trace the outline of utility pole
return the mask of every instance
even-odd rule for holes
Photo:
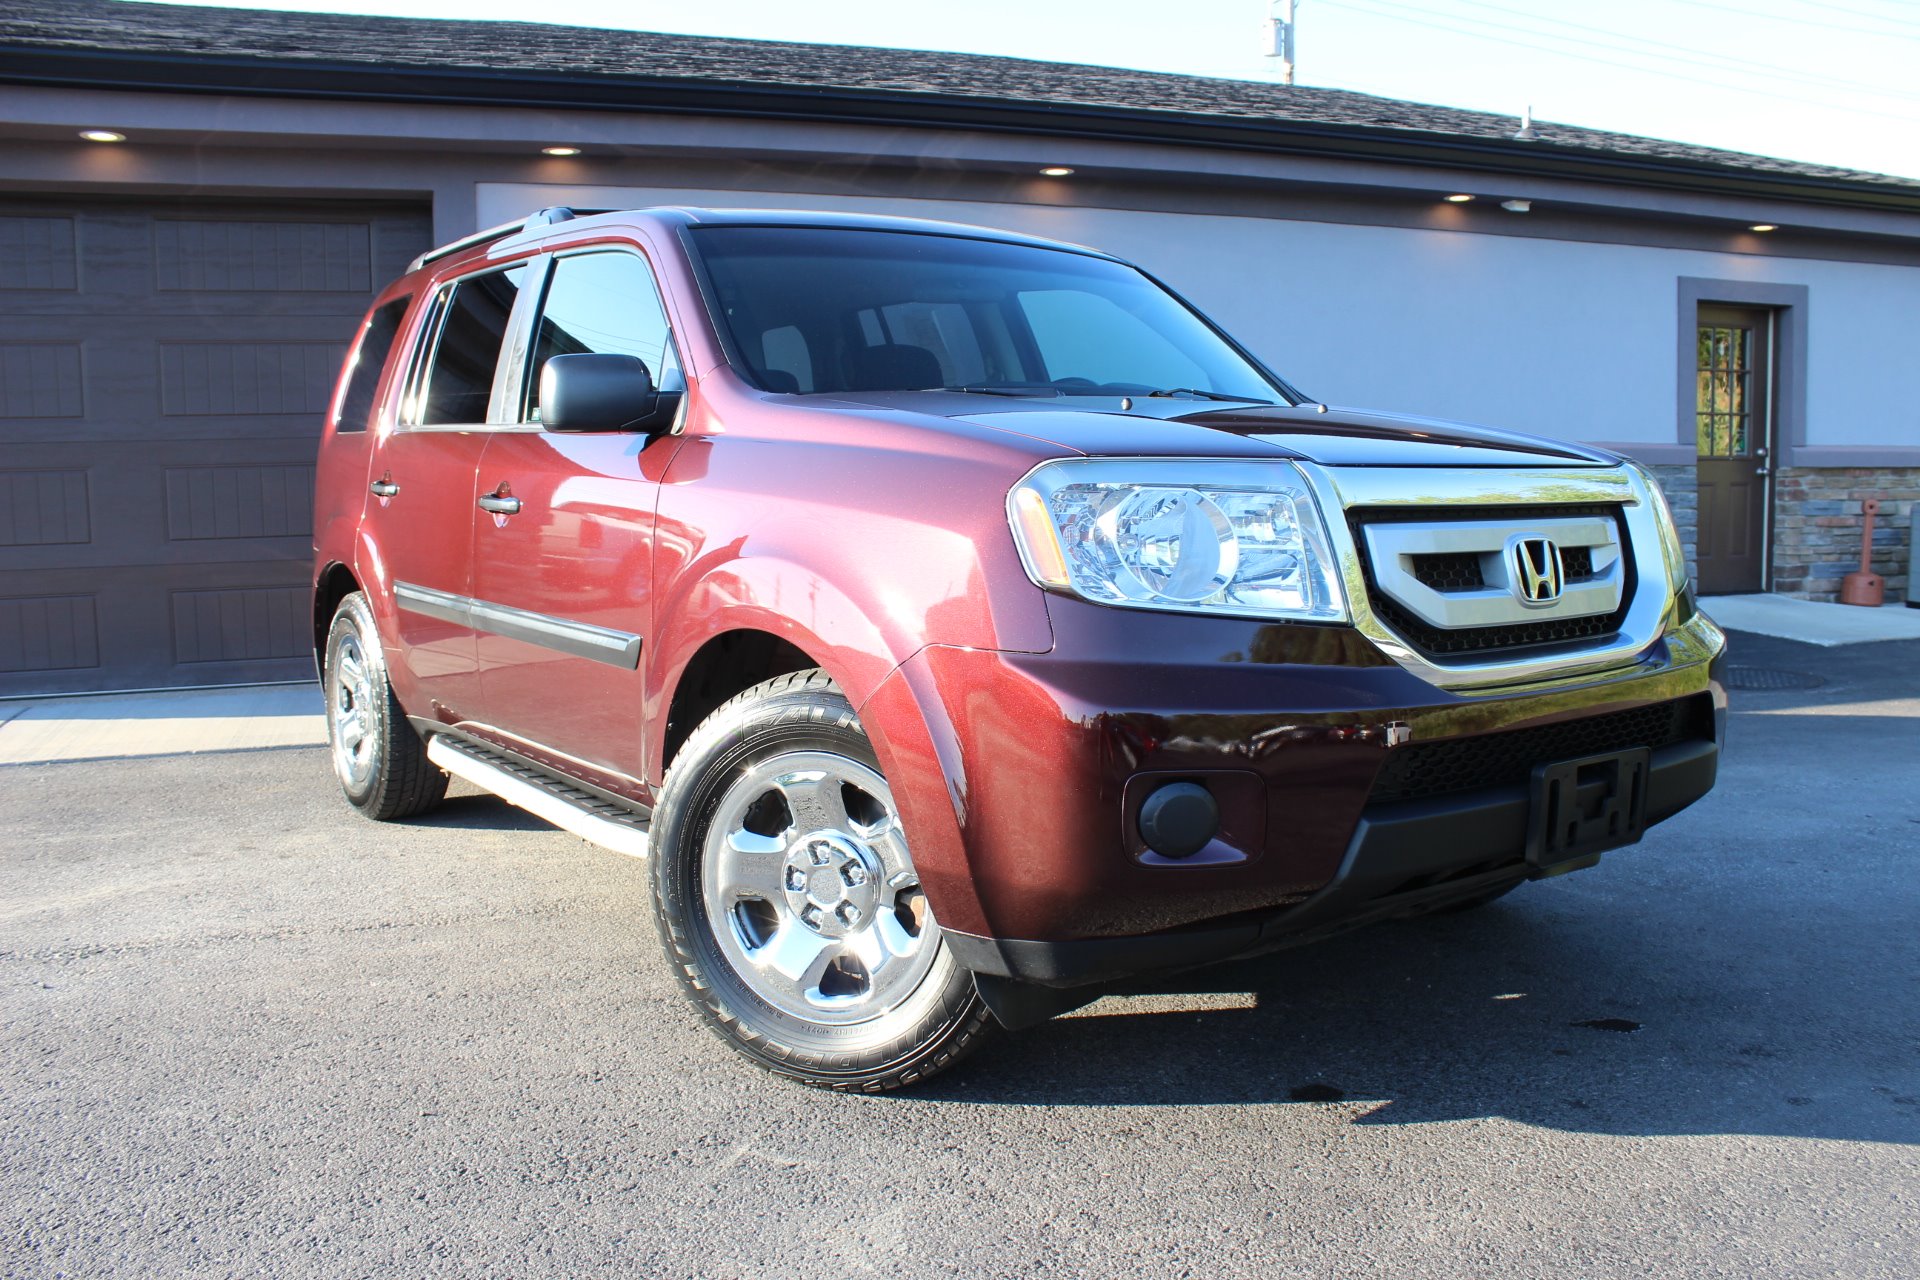
[[[1266,56],[1279,59],[1280,83],[1290,86],[1294,84],[1295,68],[1295,18],[1296,0],[1272,0],[1268,28],[1269,39]]]

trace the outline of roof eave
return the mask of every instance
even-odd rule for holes
[[[1689,192],[1799,201],[1887,211],[1920,213],[1920,190],[1804,174],[1772,173],[1673,158],[1597,151],[1539,140],[1483,139],[1424,131],[1276,119],[1238,118],[1153,110],[1010,101],[912,91],[752,84],[707,79],[550,74],[476,68],[372,66],[364,63],[44,48],[0,45],[0,83],[70,88],[208,93],[369,101],[428,101],[439,104],[622,110],[694,115],[795,119],[832,123],[885,123],[1220,147],[1273,153],[1326,155],[1476,169],[1484,172],[1608,182]]]

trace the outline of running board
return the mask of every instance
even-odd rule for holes
[[[438,767],[602,848],[642,859],[648,855],[649,821],[637,813],[570,786],[555,777],[440,733],[428,738],[427,757]]]

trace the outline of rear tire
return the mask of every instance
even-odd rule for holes
[[[957,1062],[989,1033],[990,1019],[968,971],[955,962],[927,908],[889,789],[851,705],[833,682],[818,669],[776,677],[736,696],[696,728],[680,750],[665,781],[652,823],[652,874],[659,938],[684,992],[715,1032],[755,1064],[808,1085],[850,1092],[880,1092],[921,1081]]]
[[[449,777],[427,758],[425,744],[408,721],[389,684],[384,654],[370,608],[362,592],[347,594],[336,610],[328,636],[324,679],[330,756],[348,802],[370,819],[385,821],[423,814],[440,803],[448,787]]]

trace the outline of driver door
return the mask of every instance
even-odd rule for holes
[[[597,247],[554,257],[531,335],[516,424],[494,431],[480,460],[477,491],[491,509],[476,525],[473,563],[484,720],[520,746],[571,772],[569,761],[628,779],[642,778],[640,654],[652,627],[653,537],[659,482],[680,439],[672,434],[549,432],[540,426],[539,381],[547,359],[568,353],[632,354],[644,361],[663,394],[683,394],[685,386],[661,297],[646,259],[626,248]]]

